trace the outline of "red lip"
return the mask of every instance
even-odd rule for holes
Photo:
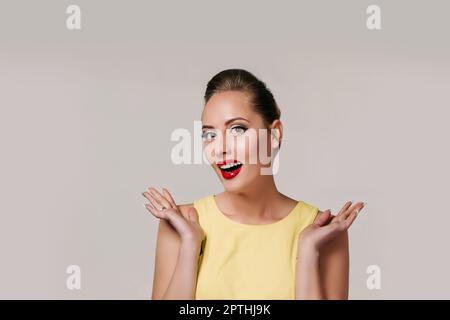
[[[242,167],[242,165],[231,171],[226,171],[221,169],[220,166],[230,163],[235,163],[239,162],[239,161],[232,159],[228,160],[222,161],[216,163],[221,173],[223,178],[228,180],[231,179],[232,179],[238,175]]]

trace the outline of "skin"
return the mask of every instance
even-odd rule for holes
[[[214,94],[205,106],[202,114],[203,134],[203,149],[209,162],[226,190],[216,196],[216,202],[221,212],[236,222],[248,224],[261,224],[272,223],[284,218],[296,205],[297,201],[279,192],[275,184],[273,175],[261,175],[261,169],[268,166],[256,161],[250,162],[252,150],[260,151],[259,146],[263,143],[267,144],[269,155],[273,155],[283,138],[283,126],[279,118],[268,125],[261,116],[253,110],[249,96],[243,92],[229,91]],[[194,299],[200,246],[204,238],[204,233],[198,222],[198,214],[192,204],[177,205],[167,188],[163,188],[161,192],[151,186],[143,195],[150,202],[144,206],[160,221],[158,231],[152,299]],[[315,221],[300,233],[297,256],[296,275],[296,299],[348,299],[349,265],[348,230],[364,205],[362,202],[354,203],[347,201],[337,215],[333,215],[330,210],[319,211]],[[238,176],[230,180],[224,179],[215,163],[227,159],[236,159],[244,163]],[[278,129],[273,136],[268,132],[264,141],[260,141],[260,137],[251,135],[251,131],[266,128]]]

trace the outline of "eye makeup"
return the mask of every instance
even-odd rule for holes
[[[215,129],[211,126],[205,126],[207,125],[203,126],[203,129],[207,129],[202,132],[202,139],[206,141],[210,141],[215,138],[217,134]],[[242,124],[235,124],[230,127],[231,128],[225,129],[233,135],[240,135],[246,132],[248,128],[246,125]]]
[[[206,130],[202,132],[202,136],[201,136],[203,140],[208,141],[209,141],[216,136],[216,134],[215,130],[214,130],[208,129],[210,130]]]
[[[248,128],[242,125],[236,124],[238,125],[234,125],[228,130],[234,135],[239,135],[245,133],[245,132],[247,129]]]

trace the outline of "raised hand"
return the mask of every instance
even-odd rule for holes
[[[352,202],[348,201],[336,216],[332,215],[330,210],[324,211],[314,223],[303,229],[299,236],[299,250],[312,250],[315,252],[319,252],[324,245],[348,229],[356,218],[359,212],[364,206],[364,202],[359,202],[351,206]]]
[[[186,218],[182,213],[168,190],[164,188],[162,189],[162,193],[158,192],[156,189],[151,187],[147,191],[142,193],[150,202],[150,204],[143,204],[156,218],[167,220],[180,236],[182,241],[193,241],[199,243],[204,239],[205,235],[199,223],[198,213],[194,207],[188,208]]]

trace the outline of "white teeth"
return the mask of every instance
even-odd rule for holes
[[[222,166],[219,167],[222,169],[227,169],[237,166],[241,164],[242,163],[238,162],[236,163],[232,163],[226,164]]]

